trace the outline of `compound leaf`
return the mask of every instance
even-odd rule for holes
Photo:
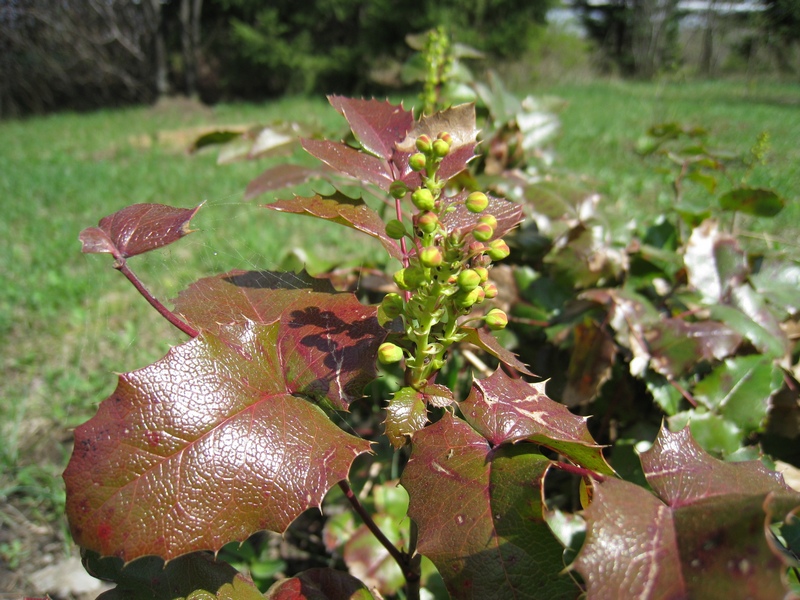
[[[184,209],[158,204],[134,204],[101,219],[98,227],[85,228],[79,235],[83,253],[110,253],[116,258],[126,258],[166,246],[192,232],[189,228],[189,223],[199,209],[201,205],[191,209]]]
[[[366,205],[362,199],[353,199],[339,192],[329,195],[317,195],[309,197],[301,197],[297,196],[291,199],[277,201],[264,206],[273,210],[316,217],[355,229],[379,240],[391,256],[398,259],[402,259],[402,253],[396,241],[388,237],[385,232],[385,224],[377,213]]]
[[[530,444],[510,445],[492,449],[484,438],[463,421],[447,413],[442,419],[416,433],[412,440],[412,454],[400,480],[410,495],[409,515],[419,527],[418,550],[436,565],[452,598],[525,598],[575,599],[579,592],[569,578],[559,574],[563,567],[561,546],[551,533],[542,516],[541,482],[550,461],[533,450]]]
[[[779,474],[767,470],[760,461],[725,463],[710,456],[697,445],[686,428],[675,434],[663,427],[652,448],[640,456],[645,476],[655,494],[628,482],[611,479],[596,484],[593,502],[586,511],[587,533],[586,541],[573,565],[586,581],[588,598],[634,597],[644,599],[701,598],[783,598],[786,593],[782,579],[784,561],[772,547],[767,526],[773,511],[785,514],[800,504],[800,494],[788,488]]]
[[[151,553],[167,560],[198,550],[217,550],[232,540],[242,541],[254,532],[266,529],[281,532],[304,510],[318,505],[331,485],[346,478],[354,457],[369,450],[369,443],[341,431],[318,406],[298,396],[297,380],[304,381],[287,359],[284,338],[291,337],[291,326],[281,322],[265,325],[252,322],[224,327],[218,335],[208,332],[171,350],[166,357],[146,368],[121,375],[116,391],[100,405],[97,415],[75,430],[75,449],[64,475],[67,493],[67,512],[73,537],[83,547],[128,561]]]
[[[525,440],[551,448],[574,462],[598,473],[614,474],[602,454],[602,447],[596,444],[587,427],[585,418],[573,414],[563,405],[555,402],[545,395],[545,382],[530,384],[520,379],[512,379],[499,368],[489,378],[474,381],[469,395],[460,405],[462,412],[469,423],[493,445],[497,445]]]

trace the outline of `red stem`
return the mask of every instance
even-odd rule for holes
[[[582,477],[589,477],[598,481],[604,481],[606,478],[602,475],[588,469],[567,463],[559,462],[555,462],[553,466],[566,472],[578,475]]]
[[[697,403],[693,396],[679,384],[673,380],[669,380],[669,382],[675,389],[679,391],[684,398],[695,408],[697,407]]]
[[[200,332],[178,318],[173,312],[168,309],[157,299],[150,293],[136,275],[129,268],[124,258],[116,255],[115,268],[121,272],[134,286],[137,290],[150,304],[155,309],[174,326],[187,335],[193,338],[198,336]]]

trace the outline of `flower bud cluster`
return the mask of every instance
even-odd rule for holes
[[[470,193],[463,202],[467,210],[476,217],[473,225],[449,231],[445,214],[452,209],[452,201],[442,201],[443,183],[437,175],[442,160],[449,154],[453,142],[451,134],[441,133],[434,139],[427,135],[420,135],[416,141],[417,152],[409,158],[409,168],[420,172],[422,185],[413,191],[397,180],[390,188],[390,194],[399,200],[410,191],[411,201],[416,210],[410,228],[395,219],[386,224],[386,233],[390,238],[410,240],[412,244],[403,267],[394,274],[394,280],[401,292],[386,295],[379,309],[379,316],[384,322],[401,317],[406,339],[397,345],[387,341],[379,352],[379,360],[384,363],[398,362],[404,358],[410,385],[420,390],[443,365],[447,348],[467,335],[461,330],[463,318],[487,300],[498,296],[497,287],[488,280],[491,263],[509,255],[508,245],[494,235],[498,224],[496,217],[486,212],[491,204],[487,195],[478,191]],[[491,309],[482,319],[490,330],[502,329],[507,324],[507,317],[501,309]]]

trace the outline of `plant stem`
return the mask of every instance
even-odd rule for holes
[[[150,293],[138,277],[131,271],[123,257],[117,256],[114,267],[122,273],[134,286],[137,290],[150,304],[154,308],[174,326],[187,335],[193,338],[198,336],[199,332],[179,318]]]
[[[605,481],[605,476],[585,468],[570,464],[571,463],[555,462],[553,466],[566,472],[578,475],[582,477],[589,477],[598,481]]]
[[[342,480],[338,484],[355,511],[360,516],[364,523],[371,532],[395,560],[403,573],[406,583],[407,600],[419,600],[421,572],[421,556],[415,554],[416,542],[416,534],[415,525],[412,521],[411,548],[406,552],[400,551],[385,535],[377,525],[356,496],[347,481]]]

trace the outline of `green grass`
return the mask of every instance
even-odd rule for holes
[[[637,140],[652,124],[674,122],[708,129],[711,145],[746,154],[763,131],[769,135],[770,149],[765,166],[756,168],[748,180],[749,185],[771,187],[787,199],[787,206],[777,218],[748,224],[756,229],[766,230],[779,237],[794,242],[800,229],[800,144],[800,85],[760,83],[712,82],[644,83],[617,81],[596,81],[591,83],[554,86],[532,92],[552,94],[567,100],[567,104],[562,113],[562,133],[555,145],[558,168],[588,176],[606,197],[606,202],[615,202],[619,210],[638,214],[668,210],[673,204],[669,175],[659,177],[653,168],[666,163],[638,158],[634,151]]]
[[[81,255],[77,234],[103,216],[135,202],[159,202],[187,207],[207,201],[193,224],[200,231],[164,250],[132,259],[131,265],[158,297],[170,299],[196,278],[235,268],[276,268],[289,248],[300,247],[326,260],[335,246],[337,255],[369,262],[381,247],[347,230],[311,219],[269,212],[241,199],[245,185],[267,165],[252,161],[217,167],[213,152],[189,156],[164,141],[163,132],[210,124],[264,123],[280,119],[298,119],[333,133],[343,122],[322,98],[313,100],[291,99],[263,105],[223,105],[210,110],[184,105],[104,111],[86,115],[66,114],[0,124],[0,206],[0,351],[3,373],[0,383],[0,516],[5,496],[13,495],[41,508],[42,518],[53,518],[63,501],[59,480],[52,478],[65,464],[72,446],[68,429],[86,420],[117,383],[113,373],[138,368],[160,357],[183,337],[152,311],[113,267],[109,256]],[[706,126],[721,146],[746,151],[762,130],[769,133],[772,147],[768,165],[752,174],[751,184],[775,187],[791,203],[771,227],[775,236],[795,241],[800,220],[800,87],[784,85],[747,86],[733,83],[653,84],[597,81],[532,90],[560,96],[568,102],[561,115],[564,130],[556,143],[556,171],[586,174],[619,210],[639,214],[665,211],[670,205],[668,180],[632,152],[638,137],[653,123],[672,121]]]

